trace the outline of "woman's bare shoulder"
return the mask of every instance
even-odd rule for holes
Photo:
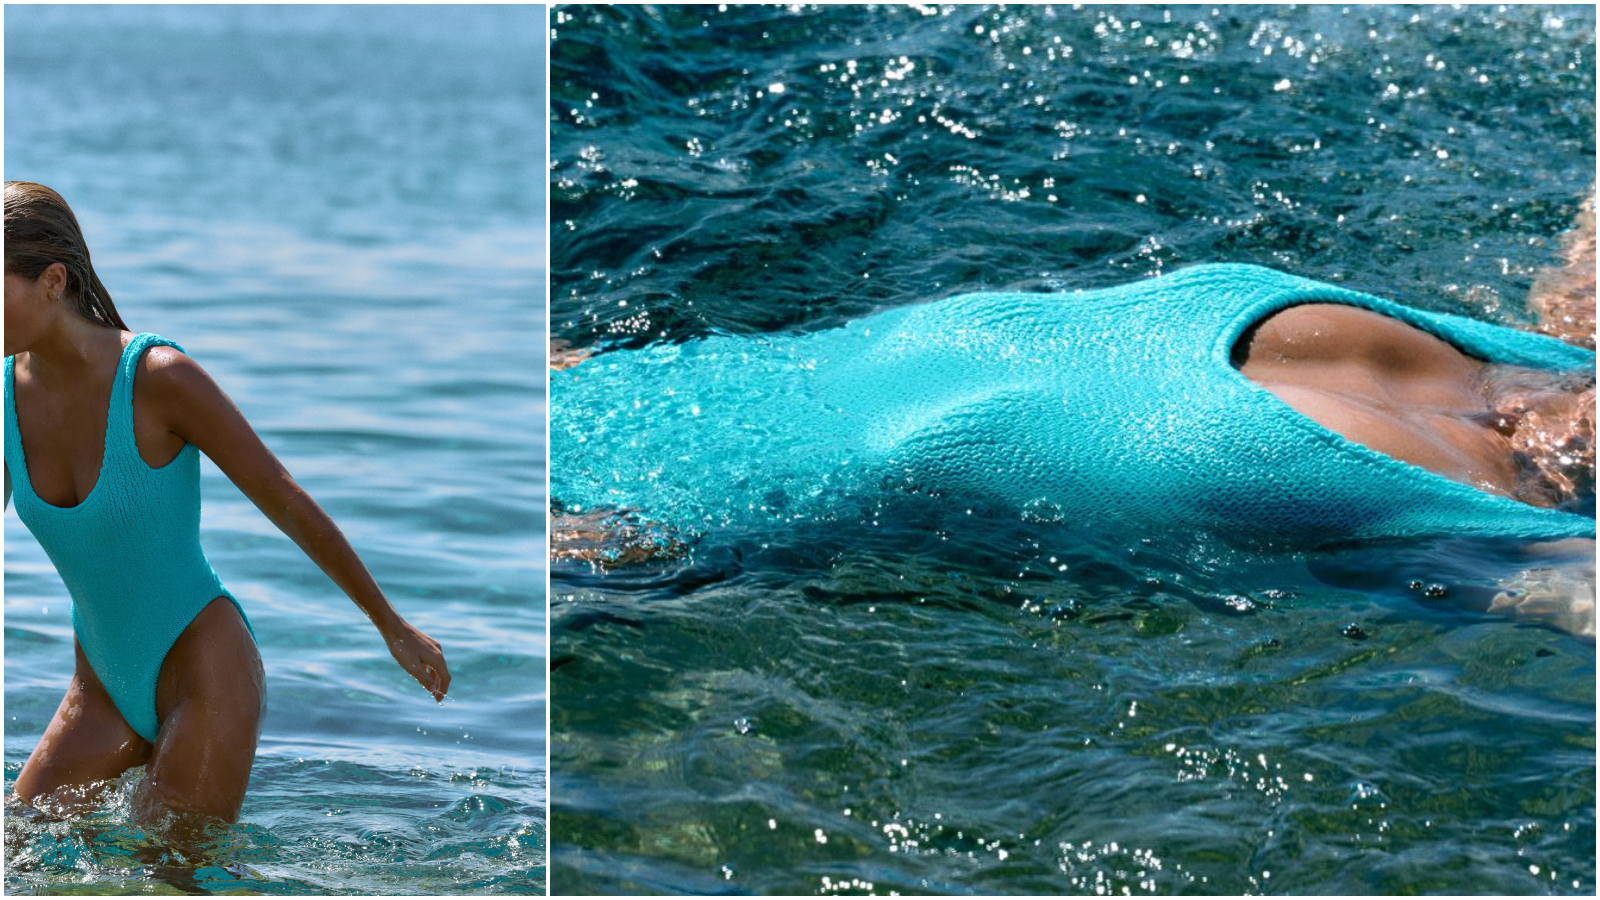
[[[136,373],[135,386],[136,396],[141,402],[152,401],[158,404],[184,404],[199,400],[215,399],[222,391],[200,363],[178,348],[168,345],[150,347],[142,356]]]
[[[1342,304],[1316,303],[1285,308],[1262,321],[1241,339],[1235,360],[1257,366],[1358,363],[1379,373],[1394,375],[1417,372],[1463,374],[1475,364],[1449,343],[1429,333],[1378,312]]]

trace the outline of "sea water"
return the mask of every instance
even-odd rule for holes
[[[687,558],[601,572],[568,562],[552,569],[552,884],[556,892],[919,893],[1590,893],[1595,890],[1595,655],[1592,641],[1480,611],[1514,564],[1515,548],[1452,543],[1258,559],[1186,534],[1115,536],[1062,510],[1030,510],[1008,525],[938,509],[700,536]],[[1197,262],[1257,262],[1430,308],[1517,326],[1530,321],[1522,300],[1594,178],[1594,13],[1592,7],[733,6],[653,9],[562,6],[552,19],[552,322],[556,337],[603,352],[703,336],[826,329],[885,308],[981,289],[1061,290],[1112,285]]]
[[[6,178],[39,181],[60,191],[78,213],[100,275],[130,327],[178,339],[234,400],[273,452],[342,528],[399,612],[442,644],[454,681],[442,707],[397,666],[365,616],[208,461],[202,465],[202,542],[216,570],[250,615],[267,672],[268,711],[239,825],[213,833],[207,851],[188,855],[128,822],[126,800],[137,772],[93,815],[62,819],[8,807],[5,848],[6,893],[197,892],[323,893],[543,893],[545,882],[545,627],[543,586],[543,9],[535,7],[34,7],[6,10]],[[12,510],[5,514],[5,775],[9,787],[58,705],[74,664],[69,601],[57,573]]]

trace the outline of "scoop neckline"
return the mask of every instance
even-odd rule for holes
[[[140,335],[136,334],[121,348],[108,399],[101,463],[96,475],[95,484],[84,498],[72,506],[61,506],[50,503],[37,494],[32,482],[25,443],[16,406],[17,393],[15,376],[16,356],[11,357],[11,363],[7,368],[7,409],[8,423],[16,436],[23,476],[20,480],[30,496],[45,508],[58,513],[73,513],[86,507],[101,493],[100,489],[105,480],[106,469],[112,450],[115,403],[118,383],[123,377],[128,352],[138,341]]]

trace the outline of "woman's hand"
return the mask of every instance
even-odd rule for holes
[[[394,659],[440,702],[448,692],[451,677],[439,643],[398,616],[395,624],[382,633]]]
[[[1574,538],[1537,544],[1525,551],[1529,557],[1549,559],[1548,564],[1533,567],[1499,583],[1502,589],[1490,603],[1489,612],[1507,612],[1519,619],[1552,626],[1577,636],[1593,640],[1596,634],[1595,541],[1591,538]]]
[[[552,340],[550,346],[549,363],[552,370],[560,371],[569,369],[588,359],[592,354],[589,349],[575,347],[568,341],[558,338]]]

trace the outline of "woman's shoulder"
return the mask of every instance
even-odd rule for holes
[[[193,397],[198,392],[216,390],[216,386],[204,368],[196,361],[176,341],[151,333],[125,334],[125,358],[130,351],[138,354],[137,360],[132,362],[137,385],[141,394],[178,401]]]

